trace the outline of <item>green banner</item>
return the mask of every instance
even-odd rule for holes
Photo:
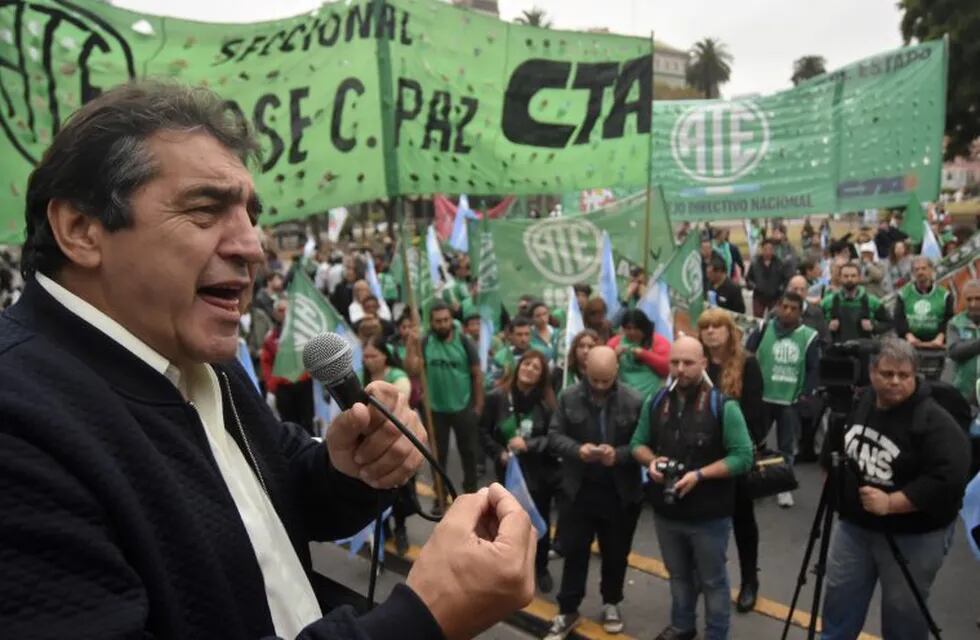
[[[703,308],[703,276],[701,267],[702,259],[699,251],[700,245],[700,234],[695,230],[691,230],[682,244],[670,259],[661,275],[662,280],[670,287],[672,298],[680,301],[689,311],[691,324],[696,322]]]
[[[351,333],[340,315],[316,288],[303,269],[295,269],[287,293],[288,304],[273,368],[274,375],[292,380],[297,380],[305,370],[302,356],[303,348],[314,337],[328,331]]]
[[[481,237],[481,242],[472,244],[480,249],[471,252],[471,260],[481,278],[495,283],[501,302],[512,311],[523,293],[536,295],[552,307],[566,303],[569,285],[585,282],[596,286],[599,281],[603,231],[608,232],[612,241],[617,274],[628,274],[630,265],[644,265],[646,218],[646,203],[644,194],[621,200],[614,205],[590,213],[537,220],[492,220],[487,223],[488,231],[479,236],[480,222],[470,221],[470,237]],[[662,200],[655,191],[651,204],[649,254],[648,264],[651,271],[670,258],[674,251],[673,231]]]
[[[912,193],[920,202],[936,199],[939,189],[945,116],[946,50],[944,41],[936,41],[879,54],[771,96],[727,101],[659,101],[654,103],[653,169],[656,183],[663,185],[672,220],[723,219],[771,216],[794,216],[906,205]]]
[[[266,222],[305,217],[337,206],[400,194],[464,191],[469,194],[548,193],[612,184],[646,184],[652,96],[652,60],[648,39],[568,32],[512,24],[434,0],[360,0],[324,4],[312,12],[284,20],[247,24],[202,23],[136,13],[94,1],[81,6],[65,0],[13,0],[0,4],[0,123],[5,131],[0,144],[0,242],[20,241],[27,176],[67,115],[108,88],[134,78],[163,76],[211,87],[227,99],[229,110],[253,121],[265,155],[255,174],[260,194],[268,202]]]

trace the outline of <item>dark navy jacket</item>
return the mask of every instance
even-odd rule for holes
[[[13,638],[212,638],[252,640],[275,636],[261,572],[240,515],[214,460],[198,415],[169,380],[103,333],[74,315],[31,279],[20,301],[0,317],[0,635]],[[245,452],[246,443],[254,455],[245,457],[262,479],[306,573],[312,575],[308,541],[337,539],[354,533],[371,520],[378,505],[378,492],[332,468],[324,445],[306,436],[298,426],[278,423],[237,363],[214,365],[221,388],[226,429]],[[300,638],[439,638],[442,634],[428,610],[411,590],[402,586],[382,605],[359,619],[350,607],[337,609],[305,629]]]

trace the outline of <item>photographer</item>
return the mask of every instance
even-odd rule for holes
[[[821,303],[826,318],[833,342],[837,343],[860,339],[865,339],[887,332],[891,327],[891,319],[886,308],[879,298],[869,294],[859,285],[860,277],[860,267],[851,261],[840,266],[839,275],[841,289],[825,296]]]
[[[696,606],[699,591],[705,594],[706,640],[722,640],[729,637],[731,607],[726,558],[735,500],[735,485],[732,477],[746,472],[752,464],[752,443],[739,404],[716,391],[704,374],[708,364],[702,344],[694,338],[686,336],[675,341],[670,354],[670,370],[673,386],[653,396],[643,407],[631,444],[633,457],[647,468],[653,481],[650,487],[656,529],[665,564],[669,572],[672,602],[671,625],[658,636],[658,640],[690,640],[696,636]]]
[[[948,412],[931,398],[931,385],[917,374],[918,360],[914,348],[905,341],[887,337],[871,361],[871,388],[863,392],[845,426],[828,434],[822,461],[828,468],[832,452],[841,452],[845,463],[838,488],[840,521],[834,535],[828,559],[825,608],[823,614],[823,640],[854,639],[861,632],[876,582],[881,582],[881,624],[884,639],[926,639],[928,627],[885,536],[891,535],[909,562],[907,567],[924,600],[947,552],[968,476],[969,448],[965,434]]]

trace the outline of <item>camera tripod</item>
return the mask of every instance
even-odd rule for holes
[[[813,551],[819,538],[820,544],[817,560],[813,567],[815,578],[814,589],[807,635],[808,640],[813,640],[816,636],[817,621],[820,616],[821,599],[827,563],[834,512],[838,509],[843,469],[842,456],[838,451],[831,454],[831,468],[825,480],[817,510],[814,519],[798,577],[797,583],[784,624],[781,640],[786,640],[801,592],[802,588],[807,583],[807,573]],[[893,555],[934,638],[941,640],[940,630],[928,609],[927,605],[908,568],[908,562],[895,541],[894,536],[889,532],[883,533]]]

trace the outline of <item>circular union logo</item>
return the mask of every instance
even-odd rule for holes
[[[693,251],[688,254],[682,266],[681,277],[689,295],[701,295],[703,287],[701,264],[701,257],[699,253]]]
[[[798,346],[793,342],[789,340],[780,340],[773,346],[773,355],[776,362],[783,364],[794,364],[798,362],[800,357],[800,351]]]
[[[765,156],[770,142],[769,126],[766,116],[755,104],[745,101],[732,101],[692,107],[677,120],[671,133],[671,151],[676,164],[687,176],[698,182],[710,184],[725,184],[733,182],[753,170]]]
[[[931,306],[928,300],[919,300],[914,303],[913,309],[913,314],[916,316],[928,316],[931,311]]]
[[[550,218],[534,224],[524,232],[523,241],[527,255],[537,270],[551,282],[564,285],[570,285],[593,278],[601,265],[601,232],[593,223],[583,219]]]
[[[298,352],[313,338],[330,330],[329,323],[319,307],[314,302],[304,295],[297,295],[291,302],[286,314],[290,316],[284,324],[293,328],[293,345]]]

